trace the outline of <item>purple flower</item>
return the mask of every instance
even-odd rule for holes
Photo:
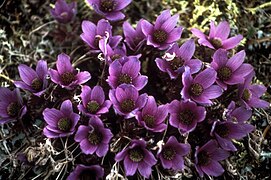
[[[13,83],[17,86],[15,87],[21,88],[27,90],[31,92],[35,95],[38,96],[42,95],[45,91],[47,87],[48,83],[46,77],[48,73],[47,62],[43,60],[39,60],[36,67],[36,71],[29,67],[23,64],[19,65],[18,69],[19,71],[20,76],[22,80],[23,81],[16,81]]]
[[[87,116],[100,115],[108,112],[111,105],[111,103],[109,100],[105,100],[105,95],[103,90],[101,86],[96,86],[92,89],[88,86],[83,86],[82,89],[81,96],[82,102],[79,106],[78,104],[78,110],[82,112]]]
[[[156,48],[163,50],[167,49],[170,45],[180,39],[182,31],[182,27],[175,28],[179,19],[179,15],[177,14],[171,17],[170,10],[165,10],[158,16],[154,26],[146,20],[143,20],[141,25],[142,27],[142,31],[147,38],[147,45],[151,45]]]
[[[138,23],[136,28],[134,29],[127,21],[123,23],[123,32],[125,37],[125,41],[129,48],[133,51],[138,51],[144,43],[146,39],[146,38],[143,32],[142,31],[142,24],[143,20],[141,19]]]
[[[249,64],[243,63],[245,58],[245,51],[243,50],[239,52],[233,56],[229,59],[227,57],[228,52],[226,50],[220,49],[215,52],[213,56],[213,60],[211,64],[211,67],[217,71],[217,81],[216,79],[217,84],[221,86],[222,88],[226,90],[227,89],[227,85],[232,85],[239,84],[244,82],[245,78],[249,73],[253,71],[253,67]]]
[[[236,102],[232,101],[227,108],[226,112],[225,116],[226,114],[226,119],[229,121],[241,123],[243,123],[249,119],[252,115],[252,111],[251,109],[247,109],[243,107],[236,107],[235,103]]]
[[[124,167],[126,176],[133,176],[136,172],[137,168],[139,172],[143,177],[148,178],[151,174],[152,169],[151,169],[153,165],[155,165],[157,161],[152,153],[146,149],[146,142],[143,140],[132,140],[129,146],[120,152],[115,156],[115,161],[119,162],[123,160],[124,160]]]
[[[121,20],[125,18],[125,15],[120,11],[130,4],[132,0],[87,0],[88,3],[93,7],[96,12],[97,13],[103,16],[107,19],[113,21]]]
[[[208,175],[214,176],[216,177],[221,175],[222,173],[223,175],[224,170],[223,168],[218,161],[224,160],[225,159],[229,157],[229,153],[226,151],[218,147],[218,145],[216,141],[215,140],[211,140],[206,143],[206,144],[199,148],[198,146],[196,147],[195,158],[195,166],[197,171],[202,178],[204,174],[204,173]]]
[[[78,165],[77,165],[75,169],[70,174],[67,179],[68,180],[86,179],[93,179],[98,180],[103,178],[104,174],[104,169],[99,165],[95,165],[87,166],[80,164]]]
[[[73,2],[69,4],[67,4],[65,0],[57,0],[57,2],[55,4],[55,8],[54,8],[50,10],[51,14],[58,22],[63,23],[69,23],[74,17],[76,13],[76,2]]]
[[[235,151],[237,150],[233,143],[231,141],[232,139],[236,139],[238,140],[244,137],[249,133],[255,129],[253,125],[242,123],[236,123],[229,121],[219,122],[221,121],[215,121],[213,124],[211,132],[211,135],[215,137],[220,146],[225,150],[230,151]]]
[[[238,88],[238,94],[241,102],[243,106],[244,106],[248,109],[255,108],[266,108],[270,106],[270,103],[266,101],[260,99],[260,98],[266,91],[266,87],[262,85],[254,84],[252,85],[251,83],[252,79],[255,75],[255,73],[253,70],[246,78],[243,84],[240,84]]]
[[[107,81],[111,88],[117,88],[119,85],[124,84],[129,84],[134,85],[134,86],[137,90],[141,90],[147,83],[148,79],[148,77],[140,74],[141,63],[140,62],[136,56],[132,56],[134,57],[125,57],[126,61],[120,62],[122,61],[116,60],[109,66],[109,75]]]
[[[54,108],[50,109],[51,108],[47,108],[43,111],[43,115],[45,122],[46,120],[47,125],[44,129],[43,132],[46,137],[51,138],[65,137],[70,135],[74,133],[75,131],[75,127],[79,121],[80,117],[79,115],[73,112],[73,109],[72,104],[70,100],[65,100],[61,105],[60,110]]]
[[[80,143],[80,147],[84,154],[91,154],[96,153],[97,157],[101,157],[105,156],[108,151],[109,147],[109,143],[113,135],[109,129],[104,127],[102,120],[95,116],[96,117],[92,117],[89,121],[89,126],[80,125],[75,135],[74,139],[75,141]]]
[[[106,48],[102,49],[103,53],[104,56],[107,63],[108,64],[110,65],[113,61],[120,59],[124,57],[126,57],[126,48],[124,44],[123,43],[122,47],[118,47],[118,46],[114,48],[111,48],[109,44],[106,44]]]
[[[228,37],[230,33],[230,27],[228,22],[224,21],[219,23],[216,27],[213,21],[211,21],[210,26],[210,31],[209,36],[207,36],[202,32],[199,30],[195,28],[192,28],[191,31],[195,36],[199,38],[198,43],[204,46],[206,46],[213,49],[218,49],[220,48],[228,50],[233,48],[239,44],[239,42],[243,39],[243,35],[239,35],[229,38]]]
[[[174,43],[172,47],[168,50],[167,50],[165,55],[162,59],[158,58],[155,60],[158,67],[162,72],[167,72],[172,80],[173,79],[174,79],[184,72],[186,66],[190,67],[191,74],[197,73],[201,68],[202,63],[200,60],[196,59],[191,59],[195,51],[195,44],[193,39],[191,39],[187,41],[179,48],[178,43]]]
[[[26,112],[26,108],[23,104],[23,101],[21,96],[20,93],[19,89],[17,89],[17,88],[12,91],[7,88],[3,87],[0,87],[0,124],[3,124],[11,122],[17,120],[17,118],[22,118],[23,114],[24,116]]]
[[[70,57],[67,55],[63,53],[59,55],[56,63],[57,70],[51,69],[49,71],[50,77],[51,75],[51,80],[55,83],[60,85],[64,88],[68,89],[69,90],[73,89],[78,85],[82,84],[88,81],[91,77],[90,73],[86,71],[81,72],[77,72],[72,66],[71,62],[70,61]]]
[[[171,136],[168,140],[165,145],[163,145],[161,150],[158,151],[157,156],[160,160],[162,164],[162,165],[165,169],[182,170],[184,169],[184,161],[183,156],[187,155],[189,152],[191,148],[189,144],[187,144],[179,143],[176,138],[177,137]]]
[[[102,19],[98,21],[97,26],[93,23],[89,21],[84,20],[82,23],[82,28],[83,32],[80,36],[83,41],[88,44],[88,45],[91,49],[91,52],[95,53],[99,53],[101,50],[105,48],[106,44],[109,44],[111,48],[113,48],[117,46],[121,40],[123,38],[120,36],[113,36],[112,33],[112,27],[108,21],[103,19]]]
[[[210,99],[214,99],[218,97],[222,94],[223,90],[218,86],[217,85],[213,85],[216,79],[217,74],[215,70],[211,68],[208,68],[196,75],[194,79],[192,78],[191,73],[189,68],[184,68],[186,69],[182,77],[183,86],[184,86],[181,92],[182,97],[186,100],[191,99],[198,103],[203,104],[208,104],[206,105],[212,104],[212,100],[211,102]]]
[[[168,110],[169,108],[170,117],[169,121],[170,125],[177,128],[183,133],[188,133],[194,130],[195,129],[198,122],[202,122],[205,118],[206,114],[206,111],[204,107],[198,106],[197,105],[195,102],[191,101],[183,101],[173,100],[170,104]]]
[[[109,97],[117,114],[125,116],[125,118],[129,118],[134,117],[137,111],[143,108],[147,101],[148,96],[144,92],[144,94],[139,95],[139,93],[133,86],[129,85],[122,85],[114,89],[110,90],[109,93]]]
[[[146,104],[142,110],[137,112],[136,118],[141,126],[143,126],[148,130],[155,132],[160,132],[164,131],[167,127],[167,126],[164,122],[168,114],[168,106],[166,105],[161,105],[157,107],[157,105],[154,97],[152,96],[148,96],[148,99]]]

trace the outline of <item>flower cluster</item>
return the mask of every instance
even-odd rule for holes
[[[82,157],[71,161],[77,164],[67,179],[85,179],[90,178],[99,179],[114,174],[116,165],[125,167],[119,169],[118,173],[124,176],[133,176],[140,175],[146,178],[157,178],[159,169],[163,172],[181,173],[185,167],[194,168],[202,178],[204,174],[212,176],[219,176],[225,171],[220,162],[230,157],[230,152],[238,150],[233,140],[240,140],[255,129],[249,122],[253,108],[265,108],[269,106],[268,102],[260,99],[266,89],[263,85],[252,84],[252,79],[255,75],[253,68],[250,64],[245,63],[245,51],[240,51],[234,54],[228,50],[237,46],[242,38],[241,34],[229,39],[230,29],[229,25],[225,20],[217,25],[212,21],[209,36],[197,29],[190,30],[199,40],[197,45],[194,38],[186,40],[181,38],[183,27],[177,25],[179,14],[171,15],[170,10],[163,11],[157,18],[154,24],[144,19],[139,20],[135,29],[127,20],[117,29],[122,27],[124,36],[114,34],[113,27],[111,21],[118,21],[124,19],[123,9],[130,4],[131,0],[89,0],[87,1],[102,18],[95,23],[88,20],[82,21],[82,33],[80,37],[87,47],[86,55],[94,57],[103,67],[100,78],[92,78],[97,72],[79,71],[77,65],[76,60],[63,53],[59,54],[56,61],[56,67],[47,65],[45,60],[38,61],[35,70],[23,64],[18,67],[20,80],[13,82],[17,88],[12,91],[7,88],[0,88],[0,124],[22,119],[28,111],[18,88],[24,90],[26,97],[35,96],[46,103],[39,116],[44,119],[44,125],[43,134],[52,141],[64,138],[78,145],[71,153],[81,153],[87,157],[91,157],[92,161],[84,161]],[[67,5],[64,0],[58,0],[54,8],[51,12],[55,19],[62,23],[67,23],[74,16],[76,4]],[[211,63],[194,55],[198,45],[205,46],[211,49]],[[168,97],[165,93],[171,89],[168,81],[176,83],[178,97]],[[190,158],[192,163],[187,163],[186,158]],[[199,142],[194,139],[194,135],[198,136]],[[184,43],[179,47],[179,41]]]

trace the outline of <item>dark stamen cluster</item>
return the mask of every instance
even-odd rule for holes
[[[100,144],[101,143],[103,139],[103,135],[99,132],[95,130],[91,132],[90,132],[88,136],[88,139],[91,144],[96,145]]]
[[[38,78],[36,78],[32,81],[31,86],[32,88],[37,91],[41,90],[43,85],[42,81]]]
[[[168,36],[167,32],[163,31],[165,30],[158,29],[160,30],[155,30],[153,33],[153,40],[157,43],[163,43],[167,40]]]
[[[116,6],[116,2],[113,0],[101,0],[100,5],[100,9],[104,12],[110,12],[114,11],[114,10]]]
[[[135,108],[135,102],[131,99],[128,99],[124,100],[121,104],[121,108],[123,112],[130,112],[134,110]]]
[[[19,111],[19,105],[17,103],[13,102],[11,103],[7,106],[7,114],[12,117],[14,117],[18,115]]]
[[[64,85],[68,85],[72,83],[75,79],[75,74],[72,72],[66,72],[62,74],[60,78],[61,78],[61,80]]]
[[[129,150],[129,154],[128,152],[130,160],[132,160],[134,162],[139,162],[143,160],[144,158],[144,151],[142,149],[138,148],[134,148],[134,149]]]
[[[218,78],[223,81],[229,80],[232,74],[232,70],[228,67],[225,66],[225,67],[220,68],[218,71]]]
[[[154,116],[149,115],[145,115],[144,117],[143,115],[143,119],[146,125],[151,128],[155,125],[155,120]]]
[[[59,130],[66,132],[70,130],[72,126],[72,120],[71,122],[70,118],[62,118],[58,121],[57,125]]]
[[[87,108],[88,112],[93,113],[95,113],[99,110],[100,106],[96,101],[90,101],[89,103],[88,101]]]
[[[179,120],[182,124],[187,125],[191,125],[193,123],[194,117],[194,113],[190,110],[185,110],[181,112],[180,112],[179,116]]]
[[[131,84],[132,82],[132,77],[127,74],[121,74],[118,78],[118,83],[119,85],[124,83],[127,84]]]
[[[175,57],[173,60],[169,61],[170,65],[170,66],[173,70],[177,70],[184,65],[184,60],[183,59],[179,57]]]
[[[162,154],[163,158],[170,161],[171,160],[173,160],[176,155],[176,151],[172,148],[170,147],[166,147],[168,148],[164,148],[162,152]]]
[[[190,88],[190,93],[191,91],[192,95],[196,96],[200,96],[203,92],[204,89],[203,89],[202,85],[198,83],[193,83],[195,84],[192,84]]]

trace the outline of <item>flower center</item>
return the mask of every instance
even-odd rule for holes
[[[215,131],[220,137],[225,138],[229,135],[229,131],[228,127],[222,124],[223,125],[220,125],[216,126]]]
[[[72,83],[75,79],[75,74],[71,72],[66,72],[64,73],[60,76],[61,80],[64,85],[68,85]]]
[[[95,101],[90,101],[89,103],[88,101],[87,108],[88,112],[93,113],[93,114],[97,112],[100,107],[100,105]]]
[[[131,99],[127,99],[123,101],[120,105],[123,112],[130,112],[135,109],[135,102]]]
[[[183,62],[182,58],[178,57],[175,57],[173,60],[169,61],[170,65],[173,70],[177,70],[178,69],[184,65],[184,60]]]
[[[132,160],[134,162],[141,162],[144,158],[144,151],[142,149],[138,148],[134,148],[134,149],[129,150],[129,154],[128,152],[130,160]]]
[[[11,103],[7,106],[7,113],[10,117],[14,117],[18,115],[19,111],[19,105],[17,103],[13,102]]]
[[[251,94],[249,90],[247,89],[245,89],[243,93],[242,98],[244,101],[249,101],[251,97]]]
[[[80,178],[78,179],[83,180],[96,180],[96,175],[97,177],[96,171],[88,169],[83,170],[80,174]]]
[[[163,43],[167,40],[168,36],[167,32],[163,31],[165,30],[158,29],[160,30],[155,30],[153,33],[153,40],[157,43]]]
[[[91,132],[90,132],[88,136],[88,138],[89,142],[93,145],[97,145],[101,143],[103,139],[103,135],[99,132],[95,130]]]
[[[122,56],[119,54],[115,54],[111,56],[111,60],[113,61],[121,58]]]
[[[100,5],[100,7],[101,11],[106,12],[110,12],[114,11],[114,10],[116,6],[116,2],[113,0],[101,0]]]
[[[228,80],[229,80],[232,74],[232,70],[228,67],[225,66],[225,67],[220,68],[218,71],[218,78],[223,81]]]
[[[182,124],[187,125],[191,125],[194,119],[194,113],[190,110],[185,110],[181,112],[180,112],[179,116],[179,120]]]
[[[221,40],[216,38],[211,38],[213,39],[210,39],[212,45],[217,49],[219,49],[222,45],[222,41]]]
[[[163,149],[162,154],[163,158],[167,160],[173,160],[176,154],[176,151],[170,147],[166,147],[168,148]]]
[[[210,157],[208,153],[209,152],[204,151],[200,151],[202,152],[199,152],[197,156],[198,160],[198,165],[204,166],[208,165],[211,161]]]
[[[199,83],[196,83],[192,84],[190,88],[190,92],[195,96],[200,96],[202,94],[204,89],[203,88]]]
[[[57,125],[59,130],[66,132],[70,130],[72,126],[72,122],[69,118],[65,117],[67,118],[62,118],[58,121]]]
[[[41,90],[42,88],[43,83],[42,82],[39,78],[35,78],[32,82],[31,85],[32,88],[37,91]]]
[[[149,115],[145,115],[143,118],[144,121],[147,126],[151,128],[155,125],[155,120],[154,116]]]
[[[118,81],[119,85],[124,83],[127,84],[132,84],[132,77],[126,74],[121,74],[118,79]]]

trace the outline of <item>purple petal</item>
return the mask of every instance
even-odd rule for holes
[[[87,82],[87,81],[91,79],[91,76],[89,72],[85,71],[81,72],[80,72],[76,75],[76,79],[79,81],[76,83],[80,84],[83,84]]]
[[[237,53],[229,59],[226,65],[226,66],[231,68],[232,71],[234,71],[239,68],[244,61],[246,54],[244,50],[241,51]]]
[[[223,41],[223,48],[225,48],[227,50],[231,49],[238,45],[239,43],[243,38],[243,37],[242,35],[239,35],[235,36]]]
[[[32,87],[28,85],[22,81],[14,81],[14,85],[19,88],[30,91],[30,92],[34,92],[33,91]]]
[[[198,42],[200,45],[206,46],[212,49],[215,49],[213,45],[206,39],[199,39]]]
[[[172,169],[175,170],[183,170],[184,168],[184,160],[182,156],[178,155],[176,155],[176,156],[172,161]]]
[[[140,109],[143,108],[147,101],[148,97],[146,93],[142,94],[138,97],[138,98],[136,102],[136,106]]]
[[[136,77],[133,81],[134,86],[138,89],[136,90],[140,90],[144,88],[148,81],[148,77],[146,76],[140,75]]]
[[[156,57],[155,61],[158,68],[163,72],[168,72],[165,70],[170,69],[170,67],[167,61],[163,59],[157,58]]]
[[[194,82],[197,83],[201,84],[204,87],[202,88],[207,88],[211,86],[215,82],[217,73],[216,72],[215,70],[211,68],[209,68],[205,69],[205,70],[201,72],[195,77]]]
[[[250,89],[253,93],[253,95],[254,93],[256,97],[260,97],[266,92],[267,88],[263,85],[252,85],[251,84]]]
[[[61,81],[60,75],[59,75],[58,71],[54,70],[55,69],[51,69],[49,70],[49,74],[51,78],[51,79],[54,83],[59,84]]]
[[[192,28],[191,31],[193,34],[194,35],[199,38],[204,39],[206,39],[207,36],[202,32],[199,30],[195,28]]]
[[[202,61],[201,61],[197,59],[192,59],[185,62],[186,67],[187,65],[190,69],[192,75],[193,74],[199,72],[199,69],[200,71],[202,65]]]
[[[153,28],[154,28],[152,24],[145,20],[143,20],[142,23],[142,32],[143,32],[145,36],[147,36],[151,34],[152,34],[153,30]]]
[[[138,164],[138,169],[141,175],[146,178],[150,178],[149,177],[151,174],[151,167],[146,163],[143,162]]]
[[[238,108],[236,108],[231,114],[231,116],[235,117],[239,123],[241,123],[248,120],[252,115],[252,111],[250,110],[245,109],[247,108],[240,107]]]
[[[69,116],[72,112],[73,114],[73,109],[72,104],[70,100],[66,100],[61,104],[60,110],[65,116]]]
[[[222,22],[220,22],[216,28],[215,38],[216,37],[217,37],[221,39],[222,40],[228,39],[227,38],[229,35],[230,31],[230,27],[228,22],[224,21]]]
[[[155,24],[155,29],[157,29],[161,27],[163,23],[169,19],[171,16],[169,8],[168,10],[165,10],[162,12],[161,13],[157,18]]]
[[[147,102],[145,106],[142,111],[142,114],[143,116],[147,114],[149,115],[153,115],[157,110],[157,105],[155,100],[153,96],[148,96]]]
[[[84,139],[87,138],[88,134],[90,130],[90,128],[86,126],[80,125],[78,128],[78,129],[74,137],[74,139],[76,142],[80,142]]]
[[[124,159],[127,154],[128,149],[123,149],[121,152],[117,153],[115,157],[115,161],[119,162]]]
[[[193,39],[191,39],[187,41],[180,47],[179,51],[180,55],[180,56],[183,60],[187,61],[191,59],[195,51],[195,44]]]
[[[45,127],[43,130],[43,133],[46,137],[51,138],[58,138],[59,136],[59,134],[51,131],[49,130]]]
[[[134,175],[138,167],[138,163],[135,163],[130,160],[128,156],[127,155],[124,159],[124,164],[125,172],[127,176],[131,176]]]
[[[232,140],[226,139],[221,137],[215,133],[215,136],[219,144],[224,150],[231,151],[237,151],[236,147],[234,145],[231,141]],[[214,155],[218,156],[218,154],[215,154],[218,152],[214,153]],[[215,158],[214,160],[216,160]],[[223,160],[222,158],[221,160]]]
[[[57,124],[58,120],[62,118],[63,116],[63,115],[59,110],[46,108],[43,112],[44,119],[46,122],[48,124],[52,126],[57,127]]]
[[[209,38],[214,38],[216,33],[216,26],[214,22],[215,21],[211,21],[210,23],[210,27]]]
[[[164,31],[168,32],[172,31],[177,24],[177,23],[179,19],[179,14],[175,14],[175,15],[171,17],[164,22],[161,27],[161,29],[166,30]]]
[[[58,56],[56,65],[57,67],[57,71],[58,69],[59,74],[62,74],[66,72],[72,72],[74,69],[71,64],[70,59],[71,58],[67,55],[63,53],[59,55]]]
[[[123,9],[130,4],[132,0],[122,0],[120,1],[116,1],[118,2],[115,8],[115,11],[119,11]]]
[[[125,16],[122,12],[118,11],[116,12],[112,12],[107,14],[106,17],[108,20],[112,21],[116,21],[121,20],[125,18]]]
[[[103,90],[101,86],[96,86],[92,89],[91,96],[91,100],[95,100],[99,105],[102,105],[104,103],[105,99],[104,91]]]
[[[134,77],[138,76],[138,74],[140,70],[140,61],[135,58],[133,58],[131,59],[123,65],[122,69],[122,73],[124,74],[128,74],[129,75],[133,78],[136,78]]]
[[[98,157],[102,157],[105,156],[109,148],[109,145],[107,144],[101,144],[103,145],[99,145],[96,151],[96,153]]]
[[[31,86],[32,81],[36,78],[38,78],[37,73],[31,68],[23,64],[20,64],[18,68],[21,79],[28,85]]]
[[[43,60],[39,60],[41,61],[38,61],[36,69],[36,72],[40,79],[43,80],[46,76],[48,72],[47,62]]]
[[[209,165],[205,166],[201,166],[202,171],[207,174],[212,176],[216,176],[215,177],[222,175],[220,174],[223,174],[224,170],[222,166],[216,161],[212,161]]]
[[[91,97],[91,88],[88,86],[84,85],[82,88],[82,91],[80,95],[82,100],[83,105],[86,107],[88,102],[90,101]]]
[[[118,77],[121,73],[122,67],[121,63],[117,60],[115,61],[114,61],[110,64],[109,69],[109,74],[113,76],[117,76]]]
[[[174,42],[180,39],[182,32],[183,28],[181,27],[177,27],[179,28],[174,28],[170,33],[166,41],[166,43],[168,43],[169,44]]]
[[[220,68],[224,66],[225,66],[228,61],[228,59],[227,54],[228,54],[226,50],[222,49],[219,49],[214,53],[213,58],[213,62],[215,62],[218,66],[218,68]]]

